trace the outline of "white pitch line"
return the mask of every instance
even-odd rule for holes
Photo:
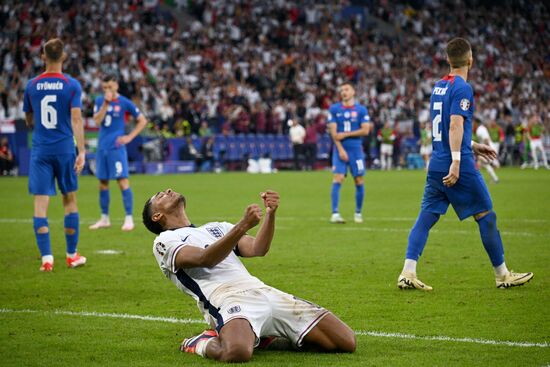
[[[160,317],[154,316],[110,313],[94,312],[84,312],[86,311],[78,312],[58,310],[50,311],[42,311],[26,309],[19,310],[7,309],[0,309],[0,313],[25,313],[48,314],[93,317],[115,318],[126,319],[134,319],[148,321],[156,321],[172,323],[193,324],[204,324],[205,320],[189,319],[182,319],[166,317]]]
[[[457,342],[464,343],[469,343],[489,345],[523,347],[535,347],[546,348],[550,345],[546,342],[541,343],[525,342],[521,342],[505,341],[474,338],[457,338],[445,336],[421,336],[412,334],[394,333],[389,333],[373,331],[356,331],[356,335],[361,335],[379,337],[420,340],[439,341]]]
[[[361,331],[355,331],[356,335],[360,336],[381,337],[399,339],[423,340],[452,342],[469,343],[487,345],[503,346],[524,347],[533,347],[546,348],[550,345],[546,342],[539,343],[531,342],[521,342],[494,340],[475,338],[457,338],[446,336],[423,336],[411,334],[395,333],[390,333],[375,331]],[[205,320],[191,319],[182,319],[176,318],[126,314],[94,312],[78,312],[58,310],[50,311],[42,311],[26,309],[17,310],[0,308],[0,313],[19,313],[48,314],[74,316],[114,318],[164,322],[182,324],[205,324]]]

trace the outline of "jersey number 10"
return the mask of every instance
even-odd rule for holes
[[[434,102],[433,105],[433,110],[437,113],[433,120],[432,121],[432,130],[433,140],[434,142],[441,141],[442,137],[440,128],[440,124],[442,119],[442,115],[443,103],[441,102]]]
[[[57,111],[51,103],[55,103],[57,100],[57,95],[47,95],[42,98],[40,105],[41,105],[41,122],[43,126],[47,129],[55,129],[57,124]]]

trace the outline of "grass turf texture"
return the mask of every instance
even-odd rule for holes
[[[111,229],[91,231],[86,228],[99,217],[97,182],[93,177],[80,178],[79,202],[81,226],[79,251],[89,259],[83,269],[69,270],[64,263],[63,213],[60,196],[51,199],[49,214],[52,244],[56,261],[54,273],[39,273],[39,257],[32,230],[32,197],[27,195],[27,179],[4,178],[0,180],[0,275],[0,309],[39,311],[33,313],[0,313],[0,357],[2,366],[50,365],[63,366],[85,365],[178,366],[210,365],[214,362],[178,352],[179,341],[204,330],[203,325],[54,314],[53,310],[117,313],[198,319],[202,318],[192,299],[180,293],[160,272],[151,251],[153,236],[141,225],[139,217],[144,201],[159,190],[170,187],[187,196],[189,217],[197,225],[216,220],[238,221],[248,203],[259,202],[258,194],[267,187],[281,193],[276,236],[268,257],[244,260],[249,271],[268,284],[322,305],[331,310],[355,330],[413,334],[421,336],[445,335],[451,337],[539,343],[550,342],[550,314],[549,310],[550,172],[502,168],[500,185],[489,185],[505,247],[507,264],[512,269],[535,272],[535,279],[526,286],[504,291],[496,289],[489,260],[482,247],[476,223],[470,219],[460,224],[451,208],[433,230],[418,268],[421,279],[435,288],[432,293],[397,290],[395,283],[401,269],[409,231],[418,213],[425,177],[422,171],[369,172],[366,177],[366,193],[363,224],[332,225],[328,223],[330,212],[330,172],[283,172],[273,175],[252,175],[236,173],[130,177],[135,199],[136,230],[130,233],[121,232],[123,213],[120,193],[115,183],[111,184]],[[430,365],[539,366],[550,363],[550,347],[524,347],[377,337],[359,335],[357,353],[350,355],[337,355],[257,351],[250,365],[281,366],[390,366]],[[341,214],[350,222],[354,209],[354,187],[349,177],[341,192]],[[115,256],[96,252],[109,249],[122,251]]]

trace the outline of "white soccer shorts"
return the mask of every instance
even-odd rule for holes
[[[259,338],[266,336],[277,336],[286,338],[299,348],[302,344],[304,337],[328,314],[327,310],[315,304],[301,299],[272,287],[267,287],[244,290],[233,289],[212,295],[211,303],[219,307],[219,312],[223,319],[224,325],[234,319],[246,319],[250,324],[256,336],[256,346],[259,342]],[[219,326],[213,317],[207,316],[213,329]]]

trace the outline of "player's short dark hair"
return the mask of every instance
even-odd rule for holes
[[[469,62],[469,58],[471,50],[471,45],[466,39],[458,37],[453,39],[447,44],[446,51],[449,62],[452,68],[457,68],[467,66]]]
[[[354,89],[355,89],[355,87],[354,83],[348,80],[345,81],[339,84],[339,87],[341,87],[345,85],[349,85],[350,86]]]
[[[49,61],[56,62],[60,61],[64,54],[64,43],[59,38],[55,38],[46,42],[43,47],[43,52],[46,57]]]
[[[143,223],[148,230],[157,235],[164,231],[164,229],[160,223],[152,220],[152,216],[153,214],[151,209],[152,205],[152,203],[151,199],[148,199],[145,204],[143,209],[142,216]]]
[[[112,74],[105,74],[102,79],[103,82],[105,83],[110,82],[112,81],[117,82],[118,79],[116,75]]]

